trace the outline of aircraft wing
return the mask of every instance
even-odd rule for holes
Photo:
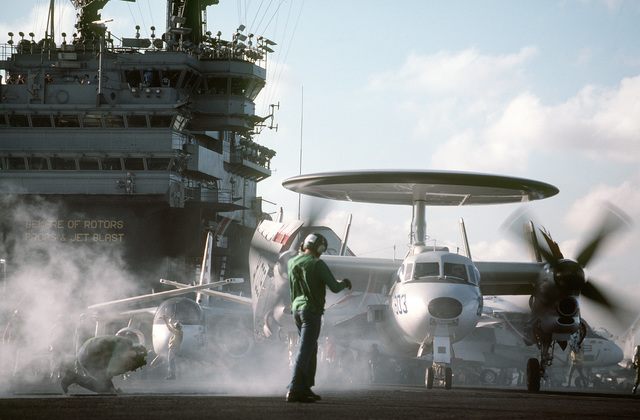
[[[403,261],[398,260],[375,258],[368,258],[348,256],[336,256],[326,255],[321,257],[328,265],[336,279],[341,280],[347,277],[352,283],[353,287],[353,291],[378,294],[382,293],[385,286],[387,290]]]
[[[250,297],[246,297],[224,292],[210,290],[204,289],[200,289],[199,293],[214,297],[220,298],[240,304],[252,306],[252,300]],[[184,290],[192,287],[178,282],[171,281],[164,279],[159,280],[161,283],[176,287],[180,290]],[[218,284],[223,284],[230,281],[226,280],[224,281],[218,282]]]
[[[479,285],[483,295],[529,295],[533,294],[535,286],[546,263],[512,262],[474,262],[474,264],[480,272],[481,280]]]
[[[478,323],[478,327],[503,325],[517,319],[519,322],[524,322],[529,316],[530,310],[507,300],[506,300],[499,296],[483,296],[483,312],[480,320]]]
[[[208,288],[217,286],[227,282],[220,282],[218,283],[212,283],[201,285],[184,287],[180,289],[161,292],[138,296],[112,301],[97,304],[89,306],[88,309],[93,312],[102,312],[119,311],[124,308],[136,306],[141,306],[145,307],[150,306],[155,306],[166,299],[190,293],[197,291],[201,291]]]

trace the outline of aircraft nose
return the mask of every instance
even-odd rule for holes
[[[428,306],[428,310],[431,316],[438,318],[449,319],[458,317],[462,312],[462,306],[461,302],[456,299],[448,297],[442,297],[431,300]]]

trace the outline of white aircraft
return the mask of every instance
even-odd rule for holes
[[[164,316],[173,323],[180,322],[182,326],[183,338],[180,348],[180,355],[190,360],[202,360],[211,351],[218,351],[233,357],[242,357],[252,349],[254,342],[250,329],[251,319],[251,298],[213,290],[226,284],[243,282],[243,279],[232,278],[210,283],[211,254],[215,239],[215,232],[209,232],[204,253],[199,282],[195,287],[163,279],[159,282],[178,288],[173,290],[128,298],[92,305],[88,309],[98,321],[97,334],[103,333],[107,324],[117,319],[142,319],[147,323],[151,323],[151,341],[156,357],[155,361],[166,358],[168,351],[168,342],[172,334],[168,329],[163,318]],[[144,341],[144,334],[129,321],[129,326],[117,334]],[[198,293],[197,301],[182,296],[191,293]],[[214,302],[209,302],[208,297],[221,297],[225,297]],[[144,308],[131,310],[130,308],[140,306]]]
[[[530,358],[527,363],[526,373],[527,389],[533,393],[540,389],[540,382],[548,377],[547,370],[553,363],[556,344],[563,350],[568,346],[575,351],[579,350],[587,335],[587,325],[581,317],[579,299],[581,295],[599,304],[615,313],[620,311],[592,281],[587,281],[584,268],[592,259],[598,249],[611,233],[630,223],[628,217],[619,209],[609,206],[601,225],[594,236],[582,250],[576,260],[565,258],[556,243],[546,231],[540,230],[548,247],[543,249],[539,244],[533,222],[527,221],[523,226],[532,263],[485,262],[476,264],[482,275],[482,290],[485,295],[530,295],[529,304],[532,313],[524,327],[524,342],[529,346],[536,344],[539,351],[539,358]]]
[[[466,256],[452,253],[447,248],[436,248],[426,245],[426,205],[477,205],[531,201],[557,195],[558,189],[545,183],[518,178],[457,172],[357,171],[298,176],[284,181],[283,186],[296,192],[322,198],[375,203],[409,205],[413,207],[412,242],[409,254],[404,260],[354,257],[342,252],[330,252],[322,257],[337,278],[350,278],[354,289],[329,297],[325,308],[324,331],[331,335],[340,331],[350,331],[348,325],[366,325],[365,319],[376,324],[377,337],[391,354],[407,356],[428,356],[434,363],[426,370],[425,381],[427,388],[431,388],[436,380],[442,381],[448,390],[452,386],[451,346],[474,330],[481,316],[483,306],[481,272],[471,259],[463,222],[461,228]],[[257,229],[252,242],[249,259],[254,310],[255,333],[268,336],[276,330],[293,344],[297,335],[289,310],[289,290],[286,263],[296,252],[305,232],[302,221],[283,225],[264,221]],[[491,266],[485,265],[485,271],[490,272]]]
[[[535,356],[537,351],[530,347],[525,346],[524,326],[530,317],[528,311],[497,296],[484,296],[483,319],[479,322],[479,327],[461,341],[454,344],[453,351],[455,356],[454,367],[464,366],[467,370],[472,370],[475,376],[468,375],[472,381],[477,378],[484,384],[511,384],[513,379],[510,372],[522,370],[528,359]],[[582,387],[590,383],[595,384],[595,374],[601,371],[616,368],[623,359],[622,349],[613,341],[593,330],[585,321],[586,335],[581,347],[583,358],[582,366],[586,382],[579,375],[575,374],[571,385]],[[569,348],[561,349],[557,343],[554,354],[555,365],[560,373],[560,380],[553,376],[549,382],[558,384],[564,382],[571,363]]]

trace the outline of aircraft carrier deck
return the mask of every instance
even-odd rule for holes
[[[323,400],[310,404],[284,402],[284,383],[281,392],[260,392],[260,388],[244,391],[222,383],[208,385],[195,381],[161,381],[121,384],[124,393],[117,395],[100,395],[82,392],[65,396],[54,386],[32,389],[28,392],[0,395],[0,412],[3,418],[48,418],[55,417],[71,419],[100,418],[222,418],[262,419],[267,418],[287,419],[292,418],[318,419],[323,418],[376,419],[396,418],[480,418],[484,419],[597,418],[636,419],[640,410],[640,396],[621,391],[601,392],[552,389],[530,394],[524,387],[455,388],[451,390],[436,388],[427,391],[423,387],[359,384],[349,388],[336,387],[328,384],[316,388]]]

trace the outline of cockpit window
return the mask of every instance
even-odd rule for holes
[[[161,324],[165,322],[161,319],[163,315],[173,322],[179,321],[184,324],[191,325],[198,325],[203,323],[203,315],[202,310],[194,301],[190,301],[186,299],[177,299],[175,300],[168,300],[161,304],[156,313],[154,320],[154,324]]]
[[[406,265],[404,280],[410,280],[411,278],[411,274],[413,270],[413,265],[414,264],[410,263]]]
[[[466,267],[464,264],[449,263],[445,262],[444,265],[444,273],[445,277],[450,278],[454,278],[462,280],[468,283],[468,277]]]
[[[478,285],[479,283],[479,273],[477,273],[474,266],[470,265],[469,267],[468,265],[468,271],[470,279],[470,282],[475,285]]]
[[[429,262],[427,263],[417,263],[415,268],[414,279],[418,279],[421,277],[437,277],[440,275],[439,268],[439,264],[436,262]]]

